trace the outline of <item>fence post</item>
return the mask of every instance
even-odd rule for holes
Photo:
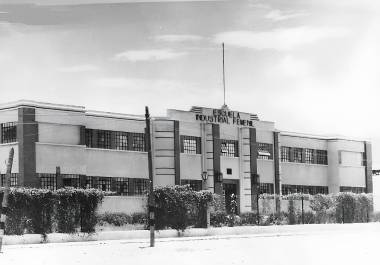
[[[301,214],[302,224],[304,224],[304,198],[302,193],[301,198]]]

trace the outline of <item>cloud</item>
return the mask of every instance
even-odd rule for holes
[[[169,60],[176,59],[183,56],[187,54],[186,52],[175,52],[171,50],[167,49],[159,49],[155,50],[131,50],[120,53],[115,55],[113,59],[120,61],[129,61],[133,62],[142,61],[150,61]]]
[[[178,42],[195,41],[199,41],[203,39],[201,36],[197,35],[188,35],[184,34],[182,35],[159,35],[155,37],[155,40],[159,41],[174,42]]]
[[[299,17],[303,17],[308,15],[308,13],[302,12],[287,11],[283,11],[276,9],[271,11],[265,15],[265,18],[270,19],[274,21],[278,21],[287,20],[293,18]]]
[[[59,72],[72,73],[90,72],[99,70],[100,69],[96,66],[91,64],[83,64],[79,65],[76,65],[72,66],[64,67],[58,69]]]
[[[68,5],[91,4],[104,4],[125,3],[133,3],[156,2],[193,2],[216,1],[226,1],[224,0],[2,0],[2,3],[7,4],[26,4],[51,5]]]
[[[254,49],[258,50],[271,49],[283,51],[286,50],[291,50],[301,45],[310,44],[323,39],[341,37],[347,35],[348,30],[341,28],[318,28],[303,26],[302,27],[286,28],[281,28],[269,31],[263,31],[259,32],[251,31],[234,31],[218,33],[213,40],[217,43],[223,42],[227,45]]]

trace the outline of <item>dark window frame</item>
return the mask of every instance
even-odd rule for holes
[[[220,145],[221,147],[221,156],[232,157],[239,157],[239,153],[238,142],[237,140],[231,140],[221,139]],[[223,146],[224,144],[224,148]]]
[[[1,143],[10,143],[17,142],[17,122],[7,122],[1,124]]]

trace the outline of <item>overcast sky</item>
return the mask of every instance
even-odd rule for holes
[[[281,130],[333,135],[344,135],[373,141],[374,167],[380,168],[380,124],[378,120],[379,108],[380,60],[380,4],[367,0],[338,1],[318,0],[217,1],[151,1],[147,4],[142,1],[80,0],[0,0],[0,103],[21,98],[67,104],[82,105],[90,109],[137,114],[143,114],[145,104],[149,106],[153,115],[163,115],[167,108],[189,109],[193,104],[218,108],[223,104],[221,43],[226,42],[226,69],[227,103],[231,109],[259,114],[260,119],[276,122],[276,128]]]

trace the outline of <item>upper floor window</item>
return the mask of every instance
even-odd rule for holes
[[[282,146],[281,149],[281,161],[284,162],[290,162],[290,153],[291,149],[290,147]]]
[[[266,160],[273,159],[273,146],[272,144],[264,143],[258,143],[258,159],[262,159]]]
[[[321,164],[326,165],[328,164],[328,161],[327,150],[316,150],[316,156],[317,164]]]
[[[237,157],[239,156],[238,151],[238,141],[234,140],[221,140],[221,155],[224,156],[233,157]]]
[[[202,181],[200,180],[190,180],[182,179],[181,181],[181,185],[190,185],[190,188],[195,191],[198,191],[202,190]]]
[[[132,149],[130,150],[137,151],[145,151],[145,134],[141,133],[131,133],[132,137]]]
[[[109,149],[111,149],[111,133],[110,131],[102,130],[98,130],[97,137],[97,144],[98,148]]]
[[[124,132],[115,132],[115,146],[117,150],[127,150],[128,148],[128,133]]]
[[[91,129],[86,129],[85,132],[85,142],[86,146],[91,148],[96,146],[93,145],[93,130]]]
[[[185,136],[181,136],[181,151],[182,153],[193,154],[201,154],[201,138],[199,137],[191,136],[187,136],[183,135]]]
[[[315,150],[311,149],[306,148],[305,151],[305,163],[309,163],[310,164],[314,163],[314,151]]]
[[[293,153],[293,162],[302,163],[303,151],[303,149],[301,148],[294,148],[292,149]]]
[[[16,122],[7,122],[9,123],[5,123],[1,124],[1,143],[7,143],[16,142],[17,140],[17,135]]]

